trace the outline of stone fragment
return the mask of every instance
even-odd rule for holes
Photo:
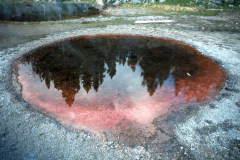
[[[240,107],[240,101],[235,103],[237,107]]]
[[[121,4],[122,3],[118,0],[112,4],[115,6],[120,6]]]
[[[150,2],[152,3],[156,3],[156,0],[151,0]]]
[[[199,5],[199,7],[197,8],[202,9],[206,9],[204,5]]]
[[[104,6],[104,1],[102,0],[96,0],[96,3],[101,6]]]
[[[214,3],[210,1],[208,4],[209,7],[216,7],[218,6]]]
[[[203,0],[197,0],[194,2],[199,3],[203,3]]]
[[[132,4],[141,4],[142,3],[141,0],[132,0]]]
[[[211,2],[215,3],[217,5],[222,5],[223,4],[223,0],[211,0]]]

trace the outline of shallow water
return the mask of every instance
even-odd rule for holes
[[[22,95],[25,100],[38,110],[55,118],[62,123],[72,127],[94,131],[124,130],[130,128],[144,128],[154,133],[154,128],[152,124],[153,120],[158,117],[169,113],[173,110],[183,106],[194,104],[207,102],[214,98],[225,82],[225,72],[218,64],[211,59],[204,56],[199,53],[193,48],[179,42],[173,40],[150,37],[121,35],[102,35],[98,36],[85,36],[57,43],[44,48],[39,49],[24,57],[16,64],[15,68],[17,72],[18,81],[22,86]]]

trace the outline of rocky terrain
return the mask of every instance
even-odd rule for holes
[[[108,8],[99,16],[57,21],[33,22],[0,22],[0,127],[0,155],[1,159],[170,159],[199,159],[197,160],[214,159],[218,160],[225,159],[235,160],[240,159],[240,123],[239,119],[240,115],[240,75],[239,71],[240,65],[240,11],[216,10],[218,11],[205,10],[199,14],[189,14],[190,11],[196,13],[194,9],[177,6],[178,12],[172,11],[148,9],[147,7],[131,7],[124,6],[116,8]],[[17,59],[26,53],[37,48],[64,39],[84,35],[95,35],[98,34],[120,34],[147,35],[175,39],[190,45],[198,49],[201,53],[214,59],[226,70],[228,78],[224,87],[213,101],[207,104],[199,105],[194,105],[175,111],[169,116],[156,118],[153,123],[156,127],[158,131],[155,137],[145,144],[130,146],[121,141],[114,139],[109,135],[103,132],[94,134],[83,130],[77,130],[63,125],[51,118],[32,109],[30,105],[25,102],[18,91],[13,74],[12,65]],[[161,20],[172,20],[175,22],[167,23],[141,24],[134,24],[138,20],[144,21]],[[188,12],[180,13],[181,9]]]
[[[60,20],[70,18],[74,18],[86,16],[97,15],[99,14],[99,10],[94,6],[90,4],[86,4],[80,3],[82,4],[71,3],[65,4],[59,3],[55,4],[51,3],[45,3],[41,4],[37,3],[36,4],[26,3],[19,3],[15,4],[0,4],[0,20],[5,21],[39,21],[56,20]]]

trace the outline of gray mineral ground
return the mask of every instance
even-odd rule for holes
[[[121,159],[134,160],[138,159],[151,160],[171,160],[175,159],[188,160],[240,160],[240,50],[240,0],[185,0],[180,2],[175,0],[157,1],[124,0],[118,1],[100,1],[82,0],[80,5],[78,1],[36,1],[27,0],[23,2],[11,0],[0,0],[0,160],[21,160],[72,159],[93,160],[97,159],[116,160]],[[225,70],[227,78],[222,88],[211,101],[201,104],[195,103],[173,110],[168,114],[157,117],[151,122],[155,129],[154,135],[147,139],[135,130],[125,130],[119,133],[104,131],[91,132],[86,128],[79,129],[62,123],[48,114],[38,110],[24,99],[22,89],[16,79],[16,68],[13,69],[17,60],[26,54],[31,53],[37,49],[75,37],[91,35],[103,35],[105,34],[120,34],[150,36],[177,40],[195,48],[202,54],[213,59]],[[77,15],[79,7],[84,9],[84,15]],[[94,11],[94,15],[87,15],[86,13],[90,6],[90,11]],[[135,24],[136,21],[146,21],[151,22],[144,24]],[[150,23],[155,21],[165,21],[166,23]],[[134,60],[137,56],[130,56],[128,58]],[[22,18],[30,17],[30,20]],[[173,20],[171,23],[165,20]],[[189,79],[192,73],[188,73]],[[130,64],[125,63],[133,68]]]

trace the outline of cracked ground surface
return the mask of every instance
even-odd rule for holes
[[[122,10],[121,9],[107,10],[107,15],[55,22],[48,22],[30,23],[0,22],[0,31],[0,95],[0,155],[1,159],[236,159],[240,159],[240,85],[240,75],[239,71],[240,65],[240,35],[239,14],[232,15],[227,13],[222,12],[217,16],[169,16],[151,15],[146,11],[146,15],[130,16],[122,13],[128,13],[126,9]],[[217,96],[216,99],[207,104],[201,105],[194,105],[174,111],[169,116],[156,118],[153,122],[157,129],[156,136],[147,142],[130,146],[106,133],[92,134],[84,130],[80,131],[60,124],[53,119],[32,109],[21,97],[21,93],[17,92],[12,73],[12,63],[18,58],[26,53],[39,47],[64,39],[88,34],[92,35],[101,34],[123,34],[146,35],[158,37],[163,37],[175,39],[190,45],[198,49],[201,53],[214,59],[225,69],[228,77],[224,87]],[[150,20],[153,19],[157,20],[168,19],[172,19],[177,22],[173,24],[134,24],[134,20]],[[135,15],[139,12],[132,10],[130,15]],[[136,137],[134,141],[139,141]]]

